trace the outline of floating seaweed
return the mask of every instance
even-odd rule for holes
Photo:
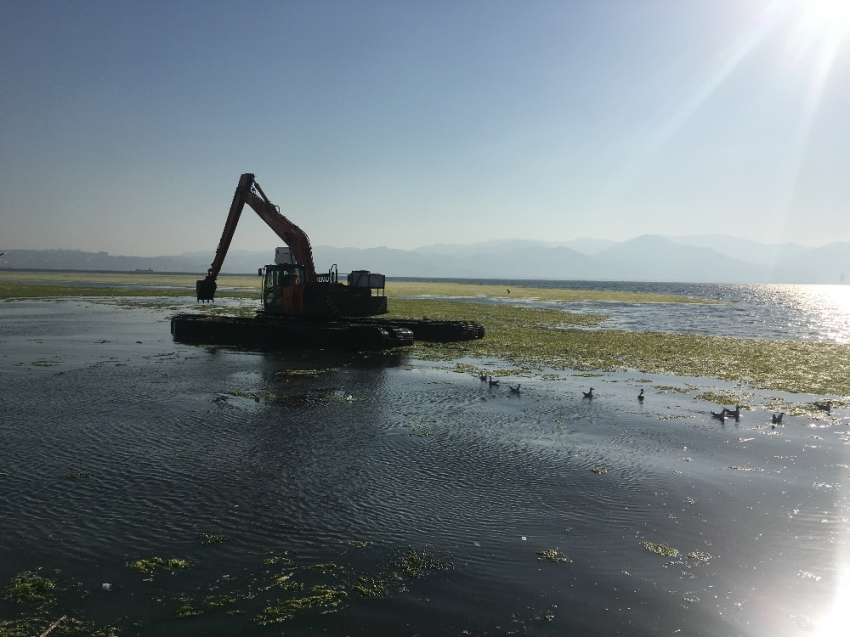
[[[675,392],[682,393],[686,394],[693,391],[694,387],[682,387],[667,385],[653,385],[653,388],[659,391],[667,393],[668,392]]]
[[[283,555],[275,555],[264,559],[263,562],[265,564],[275,564],[282,563],[287,565],[292,564],[292,560],[287,556],[289,551],[284,551]]]
[[[784,412],[787,416],[806,417],[818,420],[829,420],[832,416],[832,411],[841,408],[850,406],[850,400],[830,399],[831,409],[826,411],[823,407],[823,403],[819,401],[803,403],[793,403],[780,397],[769,397],[765,402],[765,408],[773,412]]]
[[[203,545],[219,545],[225,543],[229,541],[228,537],[221,535],[217,535],[204,533],[200,533],[200,543]]]
[[[221,607],[227,604],[234,604],[237,600],[237,596],[232,594],[223,594],[216,598],[207,602],[207,606],[210,608],[216,608]]]
[[[657,332],[630,332],[612,329],[550,329],[568,318],[577,328],[599,326],[606,317],[568,313],[556,310],[427,299],[393,298],[390,317],[411,317],[427,315],[437,320],[473,319],[484,325],[487,335],[485,339],[452,344],[415,343],[410,351],[419,358],[426,360],[455,360],[461,358],[496,359],[527,369],[572,370],[589,373],[634,369],[642,373],[714,378],[737,382],[746,377],[749,386],[786,391],[845,396],[850,394],[850,344],[741,338]],[[735,396],[723,396],[730,401],[722,404],[740,404]],[[833,410],[839,404],[833,400]]]
[[[41,603],[49,600],[53,595],[56,584],[56,580],[48,577],[41,576],[38,571],[24,571],[13,577],[3,592],[3,597],[17,603]]]
[[[80,479],[88,477],[89,474],[84,472],[74,472],[66,474],[65,474],[64,478],[71,479]]]
[[[428,428],[428,425],[423,423],[419,425],[403,424],[401,425],[411,431],[410,435],[413,436],[426,437],[432,435],[432,431]]]
[[[190,605],[184,605],[177,610],[176,615],[179,618],[187,618],[197,616],[203,614],[203,610],[194,608]]]
[[[290,381],[302,379],[313,379],[317,378],[321,375],[327,373],[339,371],[338,368],[331,368],[327,369],[288,369],[280,370],[274,373],[274,379],[280,381]]]
[[[292,618],[296,612],[315,607],[323,607],[327,609],[334,609],[347,597],[347,593],[340,587],[331,587],[323,585],[316,585],[311,588],[312,595],[300,598],[292,598],[267,606],[254,618],[255,622],[261,625],[265,625],[282,622]]]
[[[709,562],[709,560],[713,559],[713,556],[706,552],[698,551],[691,551],[687,556],[688,558],[697,560],[698,563],[705,564]]]
[[[530,300],[569,303],[606,301],[611,302],[631,303],[722,304],[722,302],[678,295],[604,290],[554,288],[539,288],[527,286],[512,286],[511,300]],[[387,287],[387,295],[393,297],[393,304],[403,299],[398,297],[419,297],[467,299],[486,298],[507,299],[504,287],[498,285],[445,282],[405,281],[390,281]],[[436,316],[428,314],[429,317],[436,320]]]
[[[337,564],[331,563],[321,563],[319,564],[314,564],[309,567],[313,569],[327,572],[332,571],[338,568]]]
[[[722,405],[735,405],[740,404],[741,397],[735,395],[723,393],[718,393],[711,391],[706,391],[694,397],[695,399]],[[743,404],[741,408],[746,408]]]
[[[403,583],[403,579],[397,572],[390,572],[390,573],[374,577],[358,576],[350,586],[355,591],[365,597],[386,597],[404,592],[407,590]]]
[[[127,563],[128,567],[142,574],[149,575],[153,575],[156,569],[160,568],[172,571],[182,570],[190,568],[191,564],[186,560],[178,558],[174,558],[164,559],[156,556],[151,558],[134,560]]]
[[[541,556],[537,560],[546,560],[558,563],[568,563],[572,561],[565,555],[561,553],[556,549],[543,549],[537,551],[537,554]]]
[[[680,554],[678,550],[665,544],[658,544],[646,541],[640,543],[644,548],[651,552],[668,557],[676,557]]]
[[[450,370],[456,373],[469,374],[477,377],[484,373],[488,373],[473,365],[465,363],[455,363],[454,367]]]
[[[452,566],[451,562],[446,560],[442,560],[434,553],[426,549],[418,550],[409,547],[403,554],[398,562],[399,568],[412,578],[418,578],[424,575],[429,571],[442,571],[449,570]]]
[[[593,467],[595,468],[591,468],[591,471],[596,474],[602,475],[607,474],[608,470],[603,468]]]

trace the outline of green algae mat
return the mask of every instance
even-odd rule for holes
[[[566,313],[554,310],[417,299],[394,299],[390,316],[405,317],[426,315],[435,320],[474,320],[485,326],[486,336],[483,340],[448,344],[418,343],[412,347],[416,355],[431,360],[451,360],[464,357],[501,359],[517,367],[517,371],[532,376],[541,374],[545,369],[589,371],[593,370],[612,371],[633,369],[646,374],[665,374],[743,381],[756,388],[817,394],[850,395],[850,345],[818,342],[735,338],[718,336],[596,329],[605,319],[604,315]]]
[[[508,288],[500,285],[442,282],[387,281],[386,296],[395,297],[424,297],[479,298],[517,300],[528,300],[569,303],[586,302],[653,303],[717,304],[720,302],[679,295],[618,291],[551,288],[538,288],[526,286],[512,286]]]
[[[527,299],[564,303],[588,301],[603,302],[705,304],[711,301],[681,296],[593,290],[577,290],[523,287],[504,288],[500,286],[462,283],[390,281],[386,291],[391,298],[389,318],[429,318],[437,320],[473,320],[485,325],[486,337],[482,340],[448,344],[416,343],[411,350],[414,356],[429,360],[451,360],[461,358],[502,359],[515,367],[518,373],[538,377],[546,370],[611,371],[633,369],[642,373],[705,377],[747,383],[755,388],[826,395],[850,395],[850,345],[819,342],[738,338],[661,332],[634,332],[604,328],[605,314],[563,312],[556,309],[538,309],[512,303],[480,303],[474,299]],[[135,297],[130,303],[142,302],[139,297],[192,297],[196,276],[183,275],[39,272],[0,272],[0,299],[67,297]],[[247,276],[219,277],[220,287],[232,288],[216,293],[223,298],[249,298],[257,293],[260,278]],[[214,308],[219,312],[250,313],[250,308]]]

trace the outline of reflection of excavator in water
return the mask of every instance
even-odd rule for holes
[[[475,323],[420,320],[383,320],[366,318],[387,313],[384,275],[361,270],[351,272],[346,283],[340,282],[336,264],[326,273],[316,274],[309,238],[305,232],[286,218],[268,198],[249,172],[241,176],[214,260],[205,278],[196,282],[196,293],[198,302],[213,301],[217,287],[216,282],[245,204],[249,205],[274,231],[288,247],[276,249],[275,263],[259,270],[262,277],[262,311],[253,319],[218,317],[202,314],[183,314],[172,318],[172,330],[175,340],[188,342],[293,347],[341,347],[359,349],[372,349],[412,344],[414,338],[432,341],[453,341],[483,338],[484,328]]]

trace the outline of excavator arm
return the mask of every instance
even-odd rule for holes
[[[240,178],[214,259],[205,279],[196,281],[197,301],[212,301],[216,290],[216,280],[228,250],[244,206],[246,202],[258,215],[283,241],[291,249],[298,264],[305,266],[307,282],[316,281],[316,275],[310,242],[306,233],[280,213],[279,208],[271,203],[255,180],[252,173],[244,173]]]

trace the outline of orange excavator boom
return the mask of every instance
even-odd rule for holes
[[[306,233],[280,213],[279,208],[270,201],[254,178],[254,174],[246,173],[241,175],[214,259],[205,279],[197,281],[196,288],[198,301],[213,301],[216,288],[216,280],[229,248],[244,206],[246,202],[258,215],[282,240],[292,250],[296,263],[305,266],[307,283],[317,280],[310,241]]]

